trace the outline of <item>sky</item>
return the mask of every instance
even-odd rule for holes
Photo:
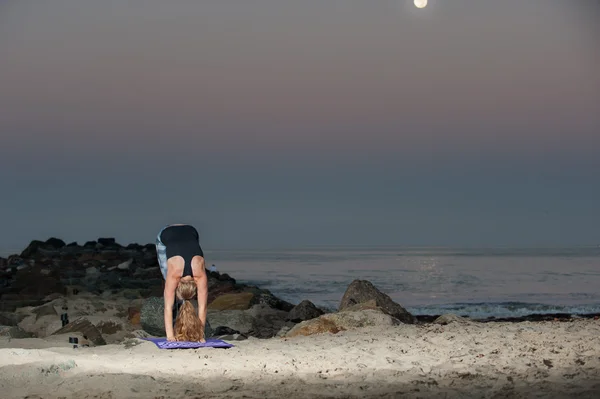
[[[0,10],[0,252],[19,252],[30,240],[56,237],[80,243],[100,237],[115,237],[120,243],[151,243],[162,226],[171,223],[195,224],[205,248],[271,248],[316,245],[533,246],[600,245],[600,87],[599,2],[592,0],[431,0],[426,8],[418,9],[408,0],[278,0],[164,1],[2,0]]]

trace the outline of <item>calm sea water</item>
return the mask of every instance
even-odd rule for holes
[[[600,312],[600,248],[524,249],[478,249],[362,247],[330,247],[297,250],[233,251],[205,251],[207,265],[214,263],[220,272],[229,274],[240,282],[253,284],[268,289],[279,297],[294,303],[307,299],[318,305],[332,310],[337,308],[347,286],[355,279],[366,279],[414,314],[429,315],[451,312],[472,317],[495,317],[519,316],[535,313],[595,313]]]

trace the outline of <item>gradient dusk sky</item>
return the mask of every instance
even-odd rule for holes
[[[0,1],[0,252],[19,251],[31,240],[54,236],[79,243],[107,235],[123,243],[151,243],[163,224],[187,222],[198,226],[204,247],[292,247],[308,245],[557,246],[600,244],[600,56],[599,3],[591,0],[430,0],[426,9],[416,9],[410,0],[221,0],[215,1],[111,0]]]

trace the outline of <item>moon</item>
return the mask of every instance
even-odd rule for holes
[[[426,0],[414,0],[414,5],[418,8],[425,8],[427,5],[428,1]]]

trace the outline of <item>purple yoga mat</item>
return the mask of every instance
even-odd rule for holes
[[[230,348],[235,346],[224,341],[217,339],[208,339],[205,343],[197,342],[173,341],[169,341],[165,338],[142,338],[142,339],[150,341],[156,344],[158,348],[163,349],[186,349],[207,347],[218,348]]]

